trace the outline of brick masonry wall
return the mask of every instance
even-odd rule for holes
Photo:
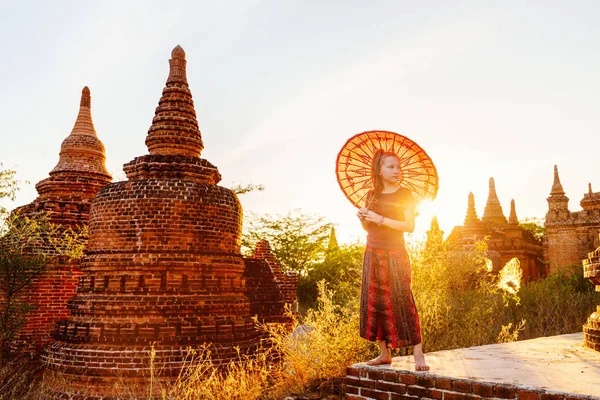
[[[282,273],[280,264],[277,261],[272,253],[268,242],[263,240],[258,243],[252,257],[244,259],[246,265],[246,269],[244,273],[248,289],[247,293],[251,304],[250,311],[252,315],[257,315],[259,319],[264,322],[291,322],[290,317],[285,315],[285,306],[292,307],[296,304],[297,298],[297,273],[290,271]]]
[[[570,224],[561,224],[553,223],[546,226],[544,242],[545,250],[545,258],[549,262],[550,272],[556,272],[560,269],[574,264],[579,266],[581,261],[587,257],[587,253],[594,250],[597,244],[597,236],[600,231],[600,226],[594,226]]]
[[[95,388],[107,396],[119,376],[136,378],[150,375],[149,354],[153,345],[157,349],[154,363],[163,380],[178,375],[187,356],[186,347],[201,348],[204,343],[213,343],[211,358],[216,365],[237,358],[236,346],[243,353],[252,351],[261,337],[251,318],[246,282],[243,276],[245,265],[239,251],[242,214],[238,199],[230,190],[189,177],[184,179],[140,179],[109,184],[100,191],[94,200],[90,214],[90,239],[81,269],[85,275],[81,278],[77,294],[69,303],[70,319],[57,323],[54,334],[56,341],[50,345],[43,359],[50,368],[46,375],[49,380],[67,373],[73,381],[55,389],[60,393],[90,377],[100,378],[101,384]],[[147,156],[158,160],[172,156]]]
[[[407,371],[383,371],[376,368],[364,368],[348,367],[345,385],[347,400],[389,400],[412,399],[459,400],[486,399],[542,400],[575,400],[592,399],[592,397],[561,393],[521,386],[468,380]]]
[[[37,355],[46,344],[50,342],[55,323],[60,320],[68,317],[69,313],[67,306],[68,301],[75,295],[79,279],[82,275],[78,262],[71,262],[61,259],[48,264],[46,271],[33,279],[30,286],[20,296],[19,301],[30,305],[34,308],[27,313],[24,325],[11,345],[13,351],[27,351]],[[50,221],[65,228],[78,229],[88,224],[90,207],[93,196],[110,180],[106,177],[99,177],[94,174],[82,174],[72,173],[51,177],[40,182],[37,186],[40,196],[33,202],[14,211],[23,215],[34,215],[42,212],[47,214]]]

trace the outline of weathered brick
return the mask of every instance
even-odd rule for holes
[[[346,377],[344,381],[346,385],[358,386],[358,387],[362,386],[362,382],[359,378],[355,377]]]
[[[383,375],[383,380],[391,382],[400,382],[400,375],[398,372],[394,371],[385,371]]]
[[[515,397],[515,390],[512,388],[499,385],[498,385],[494,387],[494,391],[495,397],[506,399],[514,399]]]
[[[399,375],[400,381],[400,382],[408,385],[412,385],[416,383],[416,379],[415,375],[411,374],[402,373]]]
[[[347,385],[345,387],[345,392],[348,396],[348,394],[353,394],[358,395],[359,393],[359,387]]]
[[[384,381],[378,381],[375,385],[375,389],[379,390],[386,391],[393,393],[403,394],[406,393],[406,385],[397,383],[393,383]]]
[[[434,381],[432,377],[426,376],[416,376],[416,385],[429,388],[434,386]]]
[[[458,380],[452,382],[453,389],[458,392],[469,393],[473,392],[472,391],[472,387],[471,382]]]
[[[428,397],[429,389],[425,388],[419,386],[409,385],[406,392],[408,395],[417,396],[420,398],[423,398]]]
[[[346,372],[346,373],[348,376],[352,376],[359,377],[359,369],[354,367],[347,367]]]
[[[472,390],[474,394],[484,397],[492,397],[493,395],[493,386],[489,384],[477,383],[473,382],[475,383],[472,383]]]
[[[361,389],[361,396],[363,396],[370,399],[379,400],[389,400],[390,398],[390,394],[386,392],[383,392],[370,389]]]
[[[383,378],[383,372],[378,370],[371,369],[368,371],[368,375],[369,379],[376,380],[382,380]]]
[[[444,378],[435,378],[434,382],[434,386],[437,388],[442,389],[451,389],[452,387],[452,382],[450,379]]]
[[[539,400],[540,398],[539,393],[534,391],[524,390],[523,391],[522,389],[517,391],[517,399],[520,400]]]
[[[392,392],[390,399],[391,400],[411,400],[418,399],[418,397],[404,394],[393,394]]]
[[[564,395],[552,394],[546,393],[542,393],[541,396],[541,400],[562,400],[564,399]]]
[[[444,392],[443,399],[446,400],[468,400],[479,399],[482,397],[463,393],[448,392]]]

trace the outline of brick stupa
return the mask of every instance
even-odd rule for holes
[[[71,318],[56,325],[55,340],[47,349],[45,378],[49,387],[60,395],[77,393],[86,398],[111,398],[115,396],[115,387],[121,385],[134,393],[133,397],[148,398],[149,356],[152,345],[156,353],[153,367],[161,374],[154,378],[154,387],[159,391],[160,383],[176,378],[188,354],[185,347],[198,348],[205,343],[213,343],[211,357],[217,365],[237,358],[236,346],[243,354],[257,346],[260,336],[253,323],[243,275],[245,266],[240,251],[242,211],[238,198],[231,190],[217,185],[221,177],[216,167],[200,157],[203,147],[191,93],[187,82],[185,52],[178,45],[172,52],[169,76],[146,139],[150,155],[143,155],[124,165],[128,181],[113,183],[104,187],[93,201],[90,217],[90,238],[82,269],[84,273],[76,297],[70,302]]]
[[[70,134],[62,143],[58,162],[47,178],[35,185],[39,196],[31,203],[14,210],[18,214],[31,216],[39,213],[46,213],[50,221],[63,227],[77,229],[88,224],[90,208],[93,198],[102,187],[109,183],[112,179],[105,166],[105,148],[97,136],[91,116],[91,97],[89,87],[83,87],[78,116]],[[23,300],[35,308],[27,314],[25,323],[12,346],[21,350],[40,350],[51,338],[50,334],[56,321],[69,317],[67,301],[75,295],[78,280],[81,275],[76,263],[67,263],[61,260],[58,265],[52,265],[52,268],[34,279]]]

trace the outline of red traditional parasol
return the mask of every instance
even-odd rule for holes
[[[397,184],[411,190],[417,203],[425,199],[432,200],[436,198],[439,182],[437,171],[431,159],[421,147],[409,138],[393,132],[385,131],[367,131],[354,136],[347,141],[338,154],[336,162],[336,173],[338,182],[346,197],[357,207],[365,206],[367,194],[374,186],[371,176],[373,158],[376,151],[381,150],[396,154],[400,161],[400,177]]]

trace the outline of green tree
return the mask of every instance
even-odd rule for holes
[[[16,171],[8,169],[2,169],[2,164],[0,164],[0,200],[8,199],[14,202],[18,188],[18,183],[15,177]],[[8,210],[4,206],[0,205],[0,219],[3,220],[7,218]]]
[[[545,223],[544,219],[540,218],[529,217],[524,219],[519,222],[519,226],[528,231],[529,231],[538,242],[541,242],[545,231]]]
[[[241,184],[236,184],[232,185],[230,189],[235,193],[238,195],[246,194],[255,191],[264,191],[265,187],[261,184],[255,185],[257,184],[244,184],[246,185],[239,183]]]
[[[362,263],[365,245],[357,242],[357,243],[332,248],[327,251],[325,258],[321,262],[317,263],[310,269],[306,275],[299,277],[298,288],[298,297],[300,305],[304,308],[315,308],[317,305],[318,289],[318,283],[323,280],[334,294],[333,299],[336,305],[345,306],[349,304],[353,304],[352,300],[359,296],[362,267]]]
[[[276,214],[277,215],[268,214],[260,215],[252,213],[247,217],[242,238],[242,253],[247,256],[253,253],[256,243],[260,240],[268,240],[273,253],[280,263],[284,271],[292,270],[298,272],[300,276],[305,275],[318,263],[324,259],[326,252],[329,235],[332,224],[325,221],[323,217],[303,213],[297,209],[284,215]]]
[[[3,357],[9,354],[9,344],[15,337],[25,321],[27,313],[33,309],[34,305],[28,303],[26,299],[26,293],[35,279],[60,264],[81,257],[83,253],[83,247],[87,237],[87,229],[83,228],[76,231],[72,229],[63,229],[60,225],[52,223],[47,213],[41,212],[34,215],[22,215],[18,212],[9,213],[4,206],[0,211],[0,350]],[[18,183],[15,179],[15,172],[10,170],[1,170],[0,175],[0,199],[7,198],[14,200],[18,187]]]

